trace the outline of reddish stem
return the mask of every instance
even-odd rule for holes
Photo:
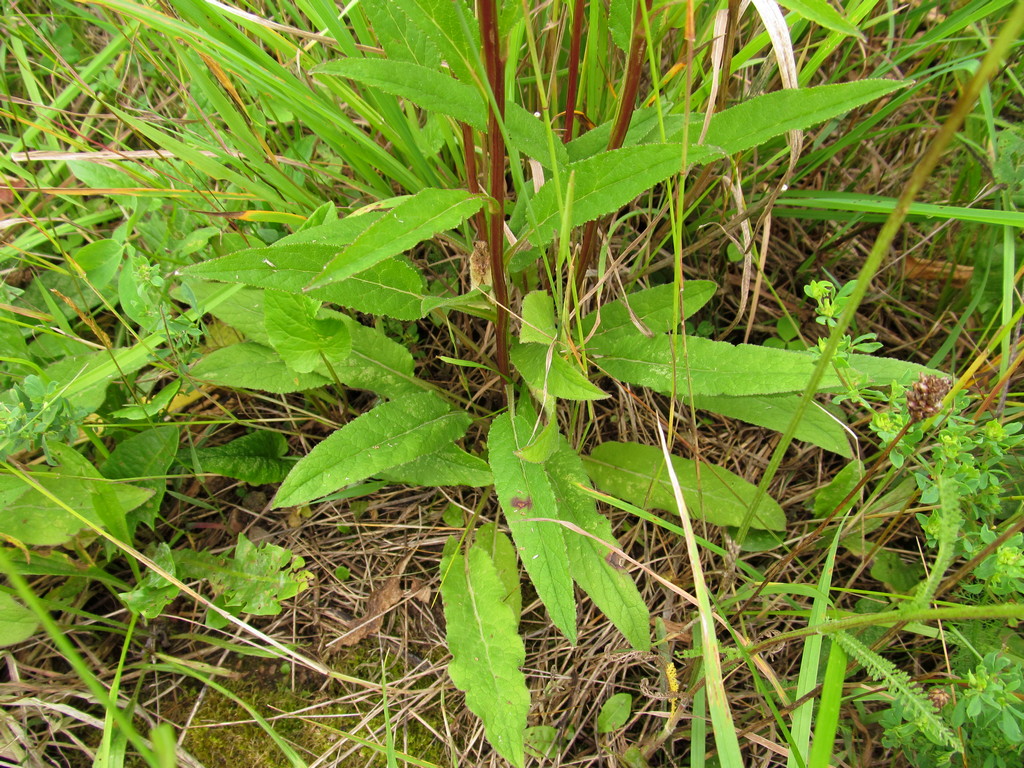
[[[573,12],[568,68],[567,87],[564,122],[563,143],[568,143],[572,138],[578,89],[583,14],[584,8],[584,0],[575,0]]]
[[[496,360],[500,375],[508,379],[510,375],[508,344],[509,309],[507,282],[504,259],[505,146],[498,119],[503,121],[505,108],[504,75],[504,63],[500,50],[497,12],[495,0],[479,0],[479,19],[484,51],[484,61],[493,99],[489,112],[487,137],[489,162],[488,187],[495,206],[488,219],[488,244],[490,256],[492,284],[497,305],[496,320],[497,351]]]
[[[617,115],[608,142],[608,150],[613,150],[621,147],[630,123],[641,77],[643,61],[646,51],[646,40],[643,22],[644,6],[649,14],[653,0],[644,0],[643,4],[637,2],[630,43],[625,77],[620,95]],[[583,240],[575,280],[578,292],[582,292],[582,286],[586,273],[594,259],[597,248],[596,238],[598,221],[594,219],[585,226]]]

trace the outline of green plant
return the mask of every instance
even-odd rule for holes
[[[927,739],[928,731],[897,702],[882,715],[886,743],[906,751],[920,766],[939,766],[961,761],[984,768],[1002,768],[1017,764],[1024,741],[1024,703],[1019,692],[1024,685],[1024,678],[1019,662],[1002,653],[992,652],[985,655],[973,670],[967,671],[965,679],[959,680],[952,696],[938,688],[931,700],[933,706],[958,736],[952,745]]]
[[[726,527],[739,546],[777,546],[787,530],[786,512],[765,490],[792,438],[846,458],[853,456],[843,411],[807,408],[821,395],[869,406],[892,384],[897,399],[925,367],[880,357],[874,335],[845,333],[904,214],[935,215],[909,202],[925,180],[918,174],[901,201],[846,201],[848,211],[896,211],[860,277],[840,288],[815,280],[806,290],[829,334],[813,352],[712,340],[709,322],[696,317],[717,289],[712,281],[684,277],[685,241],[716,220],[711,180],[723,168],[736,179],[725,201],[742,197],[739,169],[756,154],[775,189],[763,201],[769,211],[787,186],[830,158],[816,148],[798,165],[804,131],[871,104],[874,113],[839,143],[856,142],[884,112],[921,86],[879,77],[809,87],[823,60],[872,10],[863,2],[843,17],[825,3],[803,3],[787,24],[772,4],[757,5],[771,32],[737,45],[738,18],[703,9],[695,21],[673,3],[549,4],[367,0],[342,12],[317,1],[288,4],[284,25],[197,0],[177,0],[158,8],[126,0],[107,0],[101,26],[110,39],[96,60],[94,99],[141,145],[161,148],[146,167],[120,159],[47,168],[116,203],[77,227],[21,233],[13,245],[40,273],[0,318],[13,389],[5,403],[2,533],[26,545],[88,547],[92,535],[105,536],[105,558],[94,573],[134,612],[154,618],[194,579],[201,580],[210,626],[275,613],[310,582],[302,561],[284,549],[236,537],[232,558],[153,539],[169,477],[218,475],[252,485],[280,483],[269,509],[301,508],[393,484],[484,488],[465,530],[447,540],[440,566],[451,674],[500,755],[516,765],[565,743],[562,735],[526,728],[532,701],[524,668],[522,569],[558,631],[578,642],[578,585],[637,652],[650,650],[650,609],[624,568],[622,547],[594,500],[608,500],[683,537],[692,568],[702,633],[689,655],[694,763],[704,760],[706,707],[722,764],[740,765],[741,755],[720,666],[758,663],[738,628],[729,645],[715,634],[722,607],[701,574],[701,552],[726,552],[694,531],[691,521]],[[980,437],[949,416],[931,469],[916,472],[922,504],[937,506],[924,531],[939,545],[934,570],[910,602],[920,612],[943,590],[942,575],[958,556],[975,560],[989,598],[1013,594],[1020,578],[1020,534],[989,526],[1014,431]],[[685,443],[679,404],[783,433],[760,488],[724,466],[677,454]],[[274,395],[325,435],[311,450],[294,452],[300,432],[269,419],[242,419],[228,408],[212,422],[178,416],[182,397],[207,398],[215,387]],[[843,688],[839,645],[899,692],[900,714],[922,703],[890,663],[840,633],[830,656],[829,725],[815,731],[814,762],[827,762]],[[663,448],[595,433],[597,409],[645,389],[663,397],[653,420],[669,434]],[[901,467],[925,438],[922,417],[905,410],[879,416],[874,426]],[[734,100],[718,78],[774,55],[785,88]],[[136,33],[146,35],[136,60],[149,85],[121,99],[115,70],[103,72]],[[55,122],[12,111],[23,127],[16,151],[78,140]],[[774,710],[796,765],[808,754],[813,706],[797,705],[790,720]],[[836,528],[825,571],[813,586],[809,626],[828,632],[833,563],[841,539]],[[53,68],[79,58],[74,29],[88,21],[67,5],[57,55],[39,53]],[[822,652],[819,636],[805,643],[794,700],[813,695]],[[189,119],[150,119],[162,85],[169,85]],[[42,183],[17,164],[3,159],[4,172],[34,186],[19,201],[29,211]],[[856,477],[820,515],[827,525],[863,486]],[[825,209],[838,203],[787,192],[778,208]],[[966,9],[941,22],[950,36],[978,20]],[[492,493],[509,536],[481,520]],[[962,540],[961,501],[985,511]],[[25,471],[18,462],[38,447],[54,466]],[[686,78],[659,72],[662,60],[687,55]],[[751,567],[743,599],[752,600],[769,579]],[[109,238],[84,238],[80,232],[117,220]],[[797,73],[793,40],[816,51]],[[412,347],[436,333],[451,344],[440,351]],[[683,524],[670,529],[651,509],[677,512]],[[925,50],[916,43],[891,58],[901,64]],[[795,329],[778,327],[785,347],[794,347]],[[123,551],[133,573],[113,577]],[[566,48],[553,31],[572,21]],[[26,74],[21,87],[31,96],[41,85]],[[56,571],[67,563],[52,555],[39,559]],[[20,33],[11,57],[27,61]],[[599,717],[602,732],[622,718]]]

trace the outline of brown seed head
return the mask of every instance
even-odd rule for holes
[[[912,421],[920,421],[935,415],[940,412],[943,399],[950,390],[952,383],[950,379],[933,375],[927,375],[922,373],[918,381],[911,387],[906,396],[908,408]]]

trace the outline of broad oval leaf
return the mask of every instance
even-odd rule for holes
[[[264,322],[271,344],[290,368],[300,373],[309,373],[322,367],[324,358],[333,361],[343,359],[351,352],[351,340],[346,324],[338,317],[317,317],[320,302],[305,296],[268,289],[264,294]]]
[[[15,645],[28,639],[34,634],[39,625],[39,621],[33,612],[6,593],[0,593],[0,647]]]
[[[607,442],[597,447],[583,462],[596,486],[601,490],[643,508],[676,509],[675,499],[661,450],[657,447],[625,442]],[[702,463],[699,470],[696,462],[673,455],[672,460],[690,516],[721,526],[741,526],[757,492],[757,487],[722,467]],[[785,514],[777,502],[764,494],[750,524],[755,528],[777,531],[785,530]]]
[[[274,507],[293,506],[307,502],[435,451],[463,435],[470,421],[465,413],[449,411],[448,404],[432,393],[420,393],[379,405],[337,430],[319,444],[293,468],[279,489],[274,500]]]
[[[216,350],[203,356],[191,369],[191,376],[195,379],[229,387],[260,390],[280,394],[314,389],[330,383],[330,379],[317,373],[298,373],[289,368],[274,349],[252,342],[244,342]]]
[[[607,733],[619,729],[628,721],[632,711],[632,695],[622,692],[612,696],[603,704],[597,718],[597,733]]]

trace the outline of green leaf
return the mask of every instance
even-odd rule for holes
[[[236,439],[221,446],[181,451],[180,460],[186,464],[193,464],[196,472],[216,474],[241,480],[253,485],[282,482],[294,463],[283,459],[288,450],[287,440],[282,434],[269,430],[259,430]]]
[[[278,491],[274,501],[274,507],[293,506],[307,502],[435,451],[463,435],[470,421],[466,413],[450,412],[447,403],[433,394],[419,393],[379,405],[340,428],[320,443],[292,469]]]
[[[608,4],[608,25],[611,38],[615,46],[624,53],[628,53],[633,21],[633,10],[635,3],[630,0],[610,0]]]
[[[552,726],[539,725],[526,728],[525,736],[526,754],[547,761],[552,761],[556,760],[559,750],[565,746],[565,739],[559,737],[559,730]]]
[[[8,475],[0,477],[0,532],[29,546],[57,546],[65,543],[87,526],[80,518],[66,511],[64,507],[34,488],[28,487],[19,478]],[[95,490],[98,483],[108,484],[122,510],[130,511],[143,503],[153,494],[151,490],[130,485],[67,475],[58,471],[40,469],[33,472],[33,479],[54,497],[92,523],[102,525],[95,506]]]
[[[838,116],[907,86],[909,82],[875,79],[866,79],[851,82],[775,91],[747,100],[712,116],[704,145],[718,148],[729,155],[751,149],[793,130],[802,130]]]
[[[849,22],[825,0],[779,0],[780,5],[817,24],[822,27],[842,34],[859,38],[864,37],[858,28]]]
[[[618,693],[609,698],[602,706],[597,719],[597,733],[607,733],[623,727],[630,717],[632,710],[632,696],[627,693]]]
[[[675,286],[670,283],[634,292],[604,305],[598,310],[586,316],[581,323],[583,336],[589,335],[596,323],[598,333],[610,333],[617,330],[635,328],[639,330],[637,322],[653,334],[672,332],[677,321],[675,314]],[[712,281],[698,280],[687,280],[683,285],[679,301],[681,320],[688,319],[707,304],[716,291],[716,285]]]
[[[635,443],[608,442],[599,446],[583,462],[598,489],[643,508],[675,509],[675,499],[665,466],[664,458],[659,448]],[[704,463],[698,470],[697,463],[674,455],[672,460],[690,516],[720,526],[740,526],[758,491],[755,486],[724,468]],[[752,527],[768,530],[785,530],[785,513],[774,500],[765,495],[753,518]]]
[[[616,331],[594,336],[590,346],[592,360],[610,375],[624,382],[648,387],[664,394],[671,394],[677,386],[679,392],[706,395],[748,396],[802,391],[810,377],[815,365],[814,359],[808,354],[751,345],[738,345],[697,337],[677,338],[674,353],[671,338],[665,334],[648,338],[635,331]],[[823,377],[821,389],[838,386],[839,381],[833,372]]]
[[[409,321],[423,317],[422,304],[425,293],[422,275],[403,259],[389,258],[340,282],[306,291],[305,287],[321,272],[325,264],[338,253],[338,246],[316,243],[283,245],[279,243],[270,247],[245,250],[195,265],[185,270],[186,275],[228,283],[238,283],[299,294],[359,311]]]
[[[545,470],[558,504],[552,516],[570,523],[592,535],[588,536],[568,529],[563,534],[569,555],[570,574],[636,650],[650,650],[650,614],[645,602],[628,574],[613,567],[609,560],[610,549],[598,543],[602,541],[618,546],[608,520],[597,511],[593,497],[581,490],[580,486],[588,486],[586,471],[579,456],[563,436],[558,435],[558,449],[545,464]]]
[[[557,338],[557,329],[554,312],[553,297],[546,291],[532,291],[524,297],[522,304],[522,325],[519,337],[521,343],[533,343],[550,344]]]
[[[204,573],[214,590],[219,593],[229,610],[257,615],[277,615],[282,611],[281,601],[292,598],[307,588],[312,578],[311,572],[301,570],[304,564],[303,558],[294,555],[286,549],[267,543],[257,546],[250,542],[243,534],[239,534],[233,559],[225,562],[223,566]]]
[[[871,577],[884,584],[896,593],[906,595],[911,594],[914,589],[924,577],[924,569],[917,563],[905,563],[897,553],[886,549],[882,549],[875,555],[875,560],[870,570]]]
[[[614,211],[625,205],[656,184],[674,174],[682,171],[682,150],[679,144],[651,144],[608,151],[567,165],[560,175],[560,183],[567,184],[571,175],[574,179],[575,195],[569,217],[569,227],[575,227]],[[526,238],[537,248],[542,248],[552,241],[560,229],[564,212],[555,188],[556,179],[552,179],[545,183],[533,198],[533,210],[538,223],[536,231],[521,231],[525,221],[525,210],[518,209],[510,224],[514,231],[520,231],[520,239]],[[693,147],[689,155],[690,162],[701,163],[722,155],[720,150],[707,147]],[[566,200],[566,190],[563,186],[561,201]]]
[[[65,357],[45,367],[45,380],[59,382],[64,386],[62,392],[79,412],[92,413],[102,406],[110,382],[116,378],[121,379],[139,370],[150,361],[151,349],[142,354],[134,352],[139,347],[87,353]]]
[[[188,280],[187,286],[196,307],[201,312],[206,312],[240,332],[249,340],[267,347],[272,346],[264,324],[264,290],[256,288],[240,288],[227,298],[222,300],[212,309],[205,309],[209,299],[224,290],[224,286],[199,280]]]
[[[557,421],[554,417],[554,399],[549,397],[545,401],[550,404],[549,421],[540,431],[535,433],[528,444],[516,452],[517,457],[524,461],[536,464],[541,464],[548,460],[557,448],[559,434]]]
[[[558,503],[542,465],[522,461],[517,455],[531,440],[534,424],[524,415],[518,415],[515,420],[507,412],[493,421],[488,438],[489,460],[493,474],[497,496],[524,566],[555,625],[575,644],[576,638],[576,608],[568,552],[561,525],[551,522],[534,522],[529,519],[537,516],[552,517]]]
[[[816,518],[822,520],[833,513],[843,515],[859,501],[856,495],[850,497],[842,509],[838,509],[839,505],[848,497],[862,479],[864,471],[863,463],[859,461],[853,461],[844,466],[832,479],[829,483],[815,491],[813,509]]]
[[[749,100],[714,115],[711,120],[705,142],[684,152],[679,143],[648,144],[603,152],[568,165],[559,182],[565,186],[573,173],[575,189],[570,226],[577,226],[616,210],[659,182],[684,170],[683,164],[702,164],[719,157],[745,151],[792,130],[805,129],[877,99],[905,86],[901,81],[869,80],[772,92]],[[554,178],[544,185],[534,198],[533,207],[538,225],[536,232],[521,232],[534,246],[540,248],[550,243],[559,230],[563,214],[558,201],[566,198],[564,186],[561,198],[555,193]],[[518,211],[511,224],[514,231],[521,231],[526,215]],[[682,129],[680,124],[677,138],[682,139]]]
[[[0,647],[18,644],[30,638],[40,625],[34,613],[5,593],[0,593]]]
[[[453,486],[462,485],[474,487],[483,487],[493,484],[493,478],[487,463],[481,459],[466,452],[453,444],[432,453],[420,457],[409,462],[378,473],[380,477],[391,482],[410,485],[431,486]]]
[[[125,248],[124,244],[112,239],[94,241],[75,252],[73,257],[69,257],[69,261],[73,261],[76,265],[84,271],[91,286],[94,290],[99,291],[106,287],[115,275]]]
[[[601,399],[608,397],[606,393],[588,380],[576,366],[561,357],[550,345],[532,344],[513,344],[510,350],[511,360],[525,380],[534,391],[556,397],[581,401]]]
[[[190,373],[193,379],[227,387],[260,390],[280,394],[314,389],[331,383],[330,379],[317,373],[299,373],[292,370],[272,348],[253,342],[246,342],[226,347],[204,355],[192,368]]]
[[[487,106],[485,96],[474,86],[455,79],[449,74],[427,67],[406,62],[381,58],[369,59],[348,58],[329,62],[317,68],[314,73],[348,78],[410,101],[422,109],[441,113],[478,130],[485,130],[487,122]]]
[[[342,280],[369,268],[382,260],[396,255],[442,231],[456,227],[480,209],[484,201],[483,197],[460,190],[448,190],[427,188],[401,202],[365,230],[332,258],[317,278],[309,285],[312,289]]]
[[[927,367],[919,364],[887,357],[878,357],[871,355],[855,354],[850,356],[849,360],[851,368],[863,377],[862,383],[870,383],[878,385],[887,385],[894,382],[904,385],[909,385],[918,379],[921,374],[936,375],[942,377],[949,376],[945,372]]]
[[[391,0],[362,0],[359,7],[371,21],[374,33],[388,59],[409,62],[435,68],[441,65],[441,56],[436,47],[427,38]]]
[[[517,631],[518,617],[505,600],[507,591],[488,552],[481,545],[473,545],[465,556],[456,551],[458,546],[448,546],[440,568],[443,576],[441,590],[445,611],[447,643],[452,654],[448,672],[454,684],[466,694],[466,704],[484,723],[488,740],[505,759],[519,768],[524,765],[524,735],[530,703],[530,695],[521,668],[525,661],[525,647]]]
[[[342,361],[331,361],[336,375],[349,387],[368,390],[389,398],[394,398],[422,392],[422,385],[413,374],[414,362],[410,351],[402,345],[388,338],[383,331],[377,328],[364,326],[350,319],[344,318],[352,340],[352,353]]]
[[[309,373],[320,368],[324,357],[333,361],[343,359],[351,352],[351,340],[345,323],[339,318],[318,318],[320,302],[307,297],[268,289],[264,294],[264,322],[271,344],[291,368],[300,373]]]
[[[192,367],[192,377],[218,385],[267,391],[281,394],[312,389],[334,383],[325,364],[318,371],[304,374],[292,371],[274,350],[267,345],[245,342],[220,349],[206,355]],[[422,391],[413,374],[414,363],[410,351],[388,338],[378,329],[364,326],[342,315],[321,309],[321,314],[328,314],[345,324],[352,342],[352,351],[345,359],[331,361],[335,375],[349,387],[369,390],[388,397],[398,397],[405,394]],[[258,303],[260,312],[258,333],[265,337],[262,320],[262,290],[254,290],[253,301]],[[247,312],[240,323],[248,336],[251,330],[251,313]]]
[[[440,51],[442,57],[460,80],[467,83],[476,80],[476,60],[467,52],[482,50],[475,16],[463,0],[391,0],[392,4],[402,9],[412,23],[424,33]]]
[[[522,611],[522,595],[519,562],[514,545],[507,535],[501,532],[495,523],[489,523],[479,527],[474,534],[474,545],[485,550],[493,562],[499,579],[504,587],[503,599],[512,609],[517,625]]]
[[[443,114],[481,131],[487,130],[488,112],[486,98],[476,87],[453,79],[450,75],[424,66],[386,59],[363,59],[349,58],[331,62],[317,69],[319,73],[342,76],[379,89],[389,94],[406,99],[422,109]],[[520,105],[507,102],[505,120],[511,145],[549,168],[552,148],[544,124]],[[558,162],[564,164],[569,160],[562,142],[555,142],[553,146]]]
[[[135,486],[149,489],[154,493],[151,497],[128,514],[129,528],[133,535],[138,524],[143,523],[152,529],[160,508],[168,484],[167,475],[177,451],[179,440],[179,427],[172,425],[161,425],[150,428],[131,436],[119,443],[101,467],[102,475],[111,480],[132,480]]]
[[[111,415],[117,418],[135,421],[145,421],[160,420],[159,416],[169,405],[180,390],[182,383],[182,379],[174,379],[165,386],[155,395],[138,404],[132,403],[113,411]]]
[[[771,395],[734,397],[726,396],[695,396],[691,402],[697,408],[781,432],[787,429],[802,397],[796,394]],[[795,438],[810,443],[847,458],[852,456],[844,420],[840,420],[841,414],[835,415],[816,405],[807,409],[797,427]]]
[[[400,257],[387,259],[341,282],[309,290],[305,288],[337,253],[383,216],[383,211],[360,211],[344,218],[303,229],[276,242],[273,246],[241,250],[223,257],[199,263],[184,270],[185,275],[228,283],[239,283],[300,294],[360,311],[408,320],[422,318],[421,306],[424,292],[422,275]],[[243,298],[236,296],[230,301],[241,302]]]
[[[131,535],[127,521],[128,509],[124,502],[124,497],[116,492],[119,484],[108,481],[90,461],[69,445],[48,443],[48,453],[61,464],[61,474],[70,477],[77,477],[87,481],[93,509],[102,526],[120,541],[131,544]],[[145,494],[145,498],[149,498],[151,494],[147,489],[135,488]]]
[[[134,590],[122,593],[119,596],[128,608],[151,620],[156,618],[178,595],[180,591],[178,587],[155,571],[149,570]],[[151,555],[152,560],[172,576],[177,576],[177,566],[173,551],[167,543],[161,541]]]

